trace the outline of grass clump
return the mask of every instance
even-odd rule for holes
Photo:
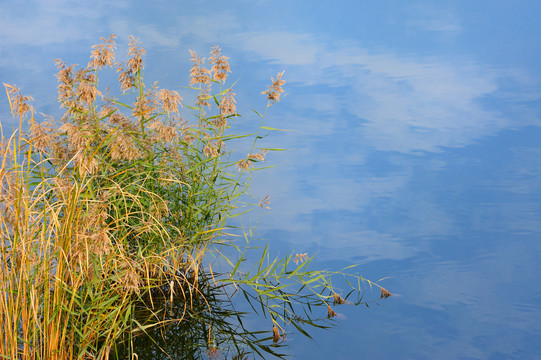
[[[334,313],[328,304],[337,298],[330,281],[331,272],[307,270],[311,259],[304,253],[271,260],[266,248],[251,270],[244,270],[244,250],[228,232],[230,220],[241,213],[239,199],[247,191],[251,169],[265,159],[268,149],[255,148],[261,132],[272,130],[263,126],[266,110],[281,99],[283,72],[278,74],[266,92],[268,103],[255,134],[228,135],[229,122],[237,116],[235,95],[232,88],[225,85],[230,68],[219,48],[213,46],[208,62],[191,50],[190,90],[197,92],[194,105],[187,106],[178,92],[146,85],[144,81],[144,50],[133,37],[130,41],[127,62],[115,61],[115,36],[93,47],[89,64],[80,70],[57,59],[58,100],[65,113],[60,120],[36,121],[29,97],[23,96],[15,86],[5,84],[12,113],[20,121],[18,130],[0,143],[0,246],[0,356],[4,358],[45,359],[132,357],[144,333],[159,348],[158,334],[168,329],[186,336],[177,358],[224,352],[244,359],[246,352],[275,354],[283,335],[283,325],[291,323],[306,336],[305,325],[324,326],[309,316],[312,305],[328,306],[328,318]],[[254,309],[271,319],[267,336],[245,329],[242,320],[243,314],[235,310],[230,300],[237,291],[241,293]],[[122,101],[110,95],[99,84],[99,75],[107,66],[117,70]],[[250,136],[254,138],[249,155],[233,162],[225,143]],[[229,266],[229,270],[218,273],[213,271],[210,260]],[[180,116],[182,105],[193,115],[193,122],[184,121]],[[364,279],[353,275],[357,283],[351,287],[359,290]]]

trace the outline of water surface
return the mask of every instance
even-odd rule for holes
[[[292,331],[287,340],[293,359],[409,358],[414,359],[501,359],[538,357],[541,332],[541,200],[541,43],[539,19],[541,4],[536,1],[444,1],[440,2],[284,1],[212,1],[190,2],[96,1],[86,4],[60,1],[3,3],[0,18],[0,81],[20,86],[23,92],[34,97],[36,110],[58,116],[54,58],[83,65],[88,62],[90,46],[112,33],[118,34],[118,55],[124,59],[129,34],[139,38],[147,50],[145,78],[158,80],[161,87],[180,90],[189,80],[189,48],[207,54],[212,44],[219,44],[231,61],[240,113],[246,115],[235,122],[233,131],[246,131],[258,125],[249,108],[263,109],[266,102],[260,92],[266,89],[272,76],[285,69],[286,95],[270,110],[267,125],[295,131],[269,135],[264,144],[290,149],[286,152],[274,153],[266,161],[277,166],[254,178],[253,195],[260,198],[270,195],[272,210],[258,223],[257,236],[268,240],[274,254],[302,253],[317,254],[314,265],[335,270],[357,262],[360,273],[372,280],[389,277],[381,283],[397,296],[370,307],[339,307],[342,318],[331,331],[314,331],[315,343]],[[0,98],[0,115],[4,131],[13,127],[6,98]],[[266,328],[267,321],[254,322],[254,326]]]

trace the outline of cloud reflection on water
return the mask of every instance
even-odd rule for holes
[[[250,105],[265,101],[254,87],[263,91],[274,71],[286,70],[286,96],[270,113],[268,125],[296,131],[271,138],[269,144],[293,150],[269,155],[268,162],[279,165],[254,181],[253,195],[263,197],[270,193],[272,211],[257,228],[272,241],[281,241],[304,253],[307,246],[320,251],[322,261],[336,259],[389,265],[377,270],[394,277],[393,290],[406,295],[380,314],[372,311],[362,323],[373,331],[336,335],[328,345],[358,351],[344,339],[369,345],[361,353],[378,358],[380,349],[400,349],[412,358],[446,358],[450,353],[458,357],[485,358],[489,355],[522,354],[520,348],[531,346],[526,338],[539,332],[539,311],[532,305],[540,303],[538,282],[540,249],[537,240],[541,234],[539,216],[541,167],[538,141],[541,97],[540,80],[528,69],[509,64],[497,66],[475,53],[437,50],[398,44],[404,39],[397,31],[387,38],[378,37],[387,27],[410,34],[410,45],[423,39],[440,44],[469,35],[468,19],[447,7],[417,3],[400,6],[389,16],[394,23],[382,21],[379,27],[361,34],[356,13],[339,13],[345,24],[340,36],[330,32],[341,24],[308,27],[310,12],[280,12],[280,4],[233,2],[228,10],[211,6],[212,2],[168,4],[164,1],[142,3],[95,1],[90,5],[70,1],[26,2],[6,6],[0,17],[0,72],[2,81],[24,83],[23,93],[32,86],[37,104],[56,90],[52,58],[85,64],[92,44],[114,32],[119,35],[119,54],[124,54],[128,35],[139,37],[148,51],[148,70],[166,89],[180,86],[189,69],[187,49],[206,51],[217,42],[233,60],[233,79],[242,78],[238,85],[238,99],[247,99]],[[249,106],[245,106],[235,124],[242,131],[252,124]],[[2,99],[2,125],[9,116]],[[357,331],[355,324],[347,323],[343,327]],[[352,323],[363,315],[348,315]],[[370,21],[370,13],[362,19]]]
[[[439,151],[445,147],[462,147],[511,126],[516,127],[534,123],[539,124],[539,119],[511,118],[483,103],[486,99],[496,96],[502,90],[499,82],[509,78],[521,85],[527,76],[516,69],[496,69],[467,57],[423,56],[371,49],[352,39],[335,39],[321,34],[286,30],[263,31],[251,30],[244,27],[241,15],[217,9],[206,9],[209,13],[202,15],[200,9],[187,7],[181,12],[174,11],[166,15],[168,22],[158,23],[152,18],[135,18],[134,22],[112,16],[122,11],[130,14],[135,11],[125,3],[116,3],[111,10],[108,2],[97,2],[83,8],[70,2],[56,1],[45,6],[36,6],[26,22],[16,10],[4,12],[1,38],[4,49],[23,45],[29,48],[46,46],[52,43],[68,44],[83,39],[94,39],[114,32],[125,38],[130,34],[140,37],[147,49],[160,52],[160,48],[176,49],[192,45],[195,41],[213,43],[217,41],[256,63],[266,62],[286,68],[290,92],[309,96],[311,101],[300,102],[294,105],[298,116],[311,109],[313,104],[333,104],[333,108],[324,107],[336,114],[343,112],[363,123],[362,138],[377,150],[402,152]],[[209,17],[219,19],[215,22],[208,22]],[[157,10],[167,11],[167,7],[163,6]]]
[[[494,69],[466,58],[447,59],[435,57],[423,57],[393,53],[378,53],[362,47],[354,41],[344,41],[326,42],[312,34],[301,34],[281,32],[263,34],[251,33],[239,36],[243,48],[272,63],[285,64],[288,69],[289,80],[302,92],[309,92],[335,103],[339,102],[342,106],[335,109],[336,113],[343,111],[363,122],[363,138],[369,141],[377,150],[406,152],[427,151],[440,151],[445,147],[463,147],[508,127],[522,126],[539,123],[539,119],[512,119],[482,103],[488,98],[496,96],[502,90],[499,83],[508,77],[520,83],[524,78],[517,69]],[[329,86],[325,90],[311,90],[316,84],[320,89],[322,85]],[[301,111],[309,109],[312,103],[305,103]],[[268,48],[268,43],[277,45]],[[512,108],[516,105],[508,104]]]

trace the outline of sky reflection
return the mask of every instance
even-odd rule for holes
[[[335,268],[352,263],[362,263],[361,272],[369,278],[392,277],[384,283],[391,291],[402,295],[370,309],[344,308],[345,318],[336,331],[317,333],[315,345],[292,335],[291,348],[295,358],[323,359],[340,354],[342,359],[373,358],[533,358],[540,348],[533,340],[541,334],[541,288],[539,284],[541,245],[541,129],[541,41],[538,18],[541,3],[501,1],[383,2],[325,1],[311,2],[238,0],[224,4],[214,1],[188,2],[96,1],[89,3],[58,1],[20,1],[2,5],[0,16],[0,79],[21,86],[23,93],[34,96],[37,110],[57,116],[54,57],[70,63],[87,64],[91,45],[112,33],[118,34],[118,55],[124,59],[129,34],[141,39],[146,51],[146,77],[160,81],[160,87],[182,90],[188,79],[190,49],[206,54],[212,44],[219,44],[231,61],[240,113],[246,116],[235,121],[234,130],[247,131],[255,126],[250,108],[261,110],[266,104],[261,93],[275,74],[285,69],[286,95],[270,112],[268,126],[294,130],[264,139],[269,146],[289,148],[287,152],[269,154],[268,163],[279,166],[255,177],[253,193],[257,199],[270,194],[272,211],[258,225],[259,236],[269,240],[275,252],[317,252],[317,264]],[[8,130],[14,125],[6,98],[0,98],[1,125]]]

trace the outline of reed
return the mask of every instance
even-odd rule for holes
[[[279,73],[264,93],[268,101],[259,126],[253,134],[228,134],[229,123],[237,116],[234,89],[225,85],[230,70],[227,59],[214,46],[207,61],[192,51],[189,90],[197,93],[195,105],[186,105],[178,92],[147,85],[144,80],[144,50],[134,38],[130,38],[127,61],[123,63],[115,60],[116,40],[114,34],[93,47],[88,66],[78,69],[57,59],[58,100],[65,113],[59,121],[49,118],[38,122],[28,96],[23,96],[15,86],[4,84],[12,113],[19,121],[18,131],[1,142],[0,195],[0,357],[31,359],[109,358],[127,351],[128,358],[134,356],[133,339],[161,328],[196,321],[207,329],[204,344],[196,343],[195,350],[205,347],[211,352],[233,345],[240,359],[247,350],[263,356],[261,351],[275,354],[285,323],[292,323],[306,336],[305,325],[322,326],[315,320],[297,315],[299,310],[327,304],[335,297],[330,277],[347,273],[307,270],[312,258],[304,254],[271,260],[266,248],[252,270],[242,271],[246,247],[238,245],[238,238],[229,235],[229,220],[244,213],[239,201],[248,190],[250,174],[272,149],[256,148],[262,132],[277,130],[263,126],[267,110],[281,99],[284,72]],[[257,303],[263,315],[270,317],[268,344],[232,323],[243,315],[218,304],[231,299],[238,290],[252,304]],[[122,101],[106,93],[99,81],[100,72],[107,66],[117,70],[119,85]],[[235,162],[225,143],[253,136],[250,154]],[[230,266],[230,270],[220,274],[213,272],[209,258]],[[355,274],[352,288],[359,290],[362,284],[376,285]],[[194,116],[190,123],[180,119],[182,105]],[[164,317],[167,307],[176,308],[175,316]],[[236,255],[225,255],[224,248],[234,249]]]

